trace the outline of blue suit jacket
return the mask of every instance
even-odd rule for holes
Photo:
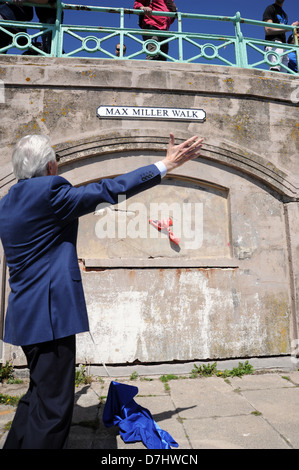
[[[76,244],[79,217],[94,211],[98,203],[107,202],[113,204],[118,203],[118,195],[132,196],[161,182],[161,174],[156,165],[150,165],[112,179],[107,179],[76,188],[61,176],[47,176],[21,180],[13,186],[0,202],[0,234],[10,275],[10,291],[6,316],[4,341],[16,345],[28,345],[60,338],[88,330],[88,320],[77,255]]]

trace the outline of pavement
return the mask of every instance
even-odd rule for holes
[[[92,382],[87,385],[81,385],[75,388],[75,404],[68,449],[129,450],[147,450],[142,442],[125,443],[120,436],[118,427],[105,428],[101,420],[111,380],[138,387],[138,394],[134,398],[136,402],[150,411],[159,427],[169,433],[178,444],[178,448],[172,448],[173,452],[206,449],[299,449],[299,371],[293,368],[255,370],[253,374],[226,378],[213,376],[190,378],[190,374],[181,374],[169,379],[166,383],[161,381],[161,375],[140,375],[136,372],[132,377],[93,376]],[[2,449],[7,433],[5,426],[13,419],[16,408],[5,404],[0,404],[0,449]],[[28,379],[22,384],[0,384],[0,394],[21,395],[27,391]]]

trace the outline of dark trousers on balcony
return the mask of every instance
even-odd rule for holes
[[[159,43],[167,39],[165,36],[159,36],[155,34],[154,33],[155,31],[159,31],[159,30],[153,27],[147,27],[143,26],[143,29],[147,29],[153,31],[153,35],[143,36],[143,41],[145,41],[151,39]],[[168,59],[162,55],[158,52],[154,55],[147,55],[146,59],[149,60],[154,60],[165,61]],[[168,54],[169,48],[169,43],[164,44],[160,45],[160,48],[163,53]],[[149,43],[146,47],[149,52],[155,52],[157,48],[155,44],[153,44]]]
[[[74,401],[75,369],[75,336],[70,336],[65,338],[23,347],[27,359],[30,372],[30,384],[27,393],[21,398],[10,430],[5,443],[3,449],[61,449],[66,448],[72,417]]]

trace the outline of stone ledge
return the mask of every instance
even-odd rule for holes
[[[122,89],[131,89],[153,92],[153,90],[161,92],[170,90],[174,93],[218,94],[233,95],[237,97],[254,98],[291,103],[291,95],[294,90],[294,80],[298,80],[298,77],[288,74],[278,74],[274,72],[252,69],[224,66],[200,64],[184,64],[167,62],[162,64],[156,61],[134,60],[126,60],[118,61],[110,59],[51,58],[1,55],[0,77],[6,85],[32,87],[56,87],[79,89],[77,88]],[[110,74],[113,68],[114,73]]]
[[[175,259],[167,258],[131,259],[121,258],[123,259],[84,259],[83,261],[85,270],[89,271],[95,269],[112,268],[161,268],[159,267],[168,268],[190,268],[213,269],[217,268],[222,269],[239,269],[239,263],[234,260],[226,259],[221,259],[211,260],[213,259],[200,260],[176,258]]]

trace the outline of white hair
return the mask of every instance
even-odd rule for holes
[[[51,161],[55,161],[55,153],[51,145],[49,137],[45,135],[27,135],[18,141],[13,152],[12,159],[13,170],[14,174],[17,179],[27,179],[39,176],[45,176],[47,173],[47,163]]]

